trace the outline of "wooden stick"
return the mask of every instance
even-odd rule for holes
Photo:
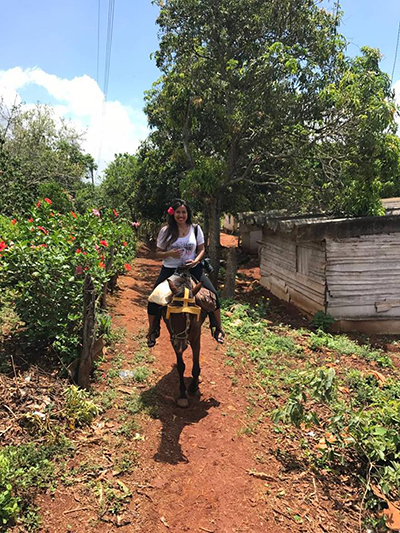
[[[63,514],[67,514],[79,511],[87,510],[90,508],[86,507],[79,507],[77,508],[65,511],[64,512]]]

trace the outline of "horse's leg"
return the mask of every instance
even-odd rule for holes
[[[199,360],[200,358],[200,330],[191,344],[193,355],[192,379],[188,389],[189,394],[195,394],[197,391],[199,386],[200,366]]]
[[[180,393],[178,398],[177,403],[179,407],[188,407],[189,403],[186,394],[186,389],[184,381],[184,377],[185,365],[182,352],[176,352],[177,360],[177,367],[179,375],[180,386]]]

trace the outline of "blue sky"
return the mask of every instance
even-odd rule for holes
[[[108,10],[109,1],[100,0],[101,12],[99,87],[97,83],[98,0],[18,0],[14,2],[4,2],[2,6],[2,39],[0,51],[0,93],[8,102],[16,96],[29,105],[39,101],[53,105],[57,115],[70,118],[77,128],[88,128],[84,148],[100,161],[101,169],[113,158],[114,153],[122,151],[134,152],[140,141],[146,137],[148,131],[143,109],[143,94],[158,77],[159,73],[149,55],[158,47],[156,19],[158,10],[149,0],[115,0],[114,29],[108,95],[108,102],[104,107],[103,96],[104,68]],[[344,14],[340,30],[349,41],[348,54],[353,55],[360,53],[360,46],[367,45],[380,48],[384,56],[380,67],[388,73],[392,72],[400,14],[400,0],[341,0],[340,4]],[[400,49],[393,81],[400,81]],[[323,0],[323,4],[330,10],[334,9],[334,0]]]

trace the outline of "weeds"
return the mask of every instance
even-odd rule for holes
[[[73,385],[65,390],[65,407],[64,409],[65,415],[69,422],[70,426],[74,427],[76,425],[90,425],[94,417],[98,415],[99,411],[98,406],[89,398],[89,394],[85,391]]]
[[[26,530],[30,531],[38,527],[40,520],[37,514],[37,510],[33,505],[34,498],[38,490],[49,486],[53,478],[54,469],[53,458],[67,453],[70,447],[69,442],[65,440],[56,445],[45,445],[37,446],[36,442],[25,445],[4,447],[0,452],[0,523],[4,526],[17,521],[25,524]]]
[[[224,301],[224,326],[233,342],[241,342],[246,346],[247,356],[254,363],[259,381],[272,397],[283,396],[287,399],[284,404],[273,411],[274,421],[295,425],[301,433],[308,425],[314,429],[298,437],[303,459],[312,462],[317,466],[333,472],[339,467],[345,467],[365,482],[378,485],[384,495],[396,500],[400,499],[400,387],[397,377],[386,379],[382,375],[337,367],[317,366],[313,358],[305,369],[301,362],[311,350],[321,352],[322,357],[328,352],[328,361],[336,360],[343,356],[355,356],[366,361],[374,361],[383,367],[394,368],[391,359],[383,350],[373,348],[366,342],[358,344],[344,335],[332,335],[321,330],[321,326],[328,326],[329,317],[321,317],[318,332],[294,331],[287,327],[270,327],[264,319],[266,310],[252,309],[247,305]],[[369,509],[376,504],[376,497],[370,491],[365,502]],[[288,432],[278,425],[274,429],[284,439],[288,438]],[[234,361],[234,351],[232,347],[227,354],[227,361]],[[247,423],[242,431],[247,433],[255,428]],[[299,436],[297,431],[292,438]]]
[[[339,355],[355,355],[367,360],[377,362],[380,366],[393,368],[393,364],[389,356],[381,350],[373,349],[368,345],[360,345],[350,339],[345,335],[331,335],[320,330],[316,334],[312,333],[310,339],[310,348],[314,350],[318,350],[322,348],[327,348],[334,351]]]

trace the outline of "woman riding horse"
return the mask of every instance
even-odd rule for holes
[[[217,308],[212,315],[213,336],[218,343],[223,344],[225,335],[221,323],[220,306],[216,290],[209,279],[203,272],[201,262],[205,254],[204,235],[199,225],[195,228],[192,223],[192,215],[190,207],[184,200],[176,199],[167,210],[168,214],[167,225],[160,230],[157,240],[157,246],[156,257],[163,260],[162,267],[154,288],[174,274],[176,268],[182,266],[186,267],[195,279],[202,282],[203,286],[215,294],[217,301]],[[148,302],[148,311],[149,328],[147,336],[147,343],[150,348],[154,346],[160,333],[160,321],[162,308],[159,304]]]

